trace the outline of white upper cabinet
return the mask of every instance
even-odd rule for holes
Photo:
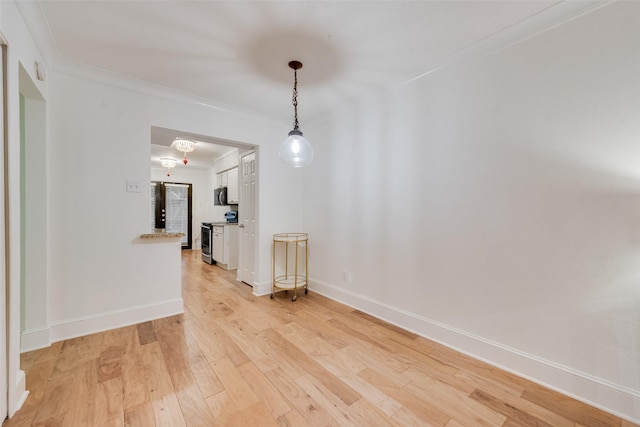
[[[226,171],[217,174],[217,186],[220,187],[227,187],[228,185],[228,176]]]
[[[239,204],[239,192],[238,171],[238,167],[235,168],[231,169],[226,173],[227,177],[227,204]]]

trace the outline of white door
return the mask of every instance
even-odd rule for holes
[[[255,265],[256,261],[255,257],[256,243],[256,200],[257,196],[256,191],[256,157],[255,152],[241,157],[241,171],[240,183],[241,187],[240,196],[240,216],[239,220],[240,248],[240,255],[238,273],[238,280],[253,286],[255,279]]]

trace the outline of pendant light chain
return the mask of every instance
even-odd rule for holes
[[[298,130],[299,126],[298,118],[297,105],[298,107],[297,94],[298,94],[297,87],[297,69],[294,68],[294,81],[293,96],[292,101],[294,108],[294,121],[293,125],[294,130]]]
[[[290,166],[297,168],[309,165],[313,159],[313,150],[310,144],[304,137],[299,128],[298,113],[298,89],[297,70],[301,69],[303,65],[300,61],[289,61],[288,67],[294,70],[294,84],[293,89],[292,102],[294,109],[294,114],[293,129],[288,133],[288,137],[284,140],[280,147],[279,156],[282,162]]]

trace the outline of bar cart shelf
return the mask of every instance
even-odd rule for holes
[[[304,289],[304,294],[308,293],[308,233],[279,233],[273,235],[272,252],[272,292],[269,298],[273,299],[278,292],[284,292],[293,291],[292,301],[296,301],[298,289]],[[277,265],[281,266],[279,270],[276,269]]]

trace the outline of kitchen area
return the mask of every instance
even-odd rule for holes
[[[190,186],[189,205],[189,221],[184,220],[181,226],[188,244],[183,242],[183,249],[201,250],[202,262],[228,270],[237,270],[239,262],[239,217],[239,156],[247,151],[247,149],[220,144],[203,138],[195,139],[195,150],[188,152],[188,162],[178,161],[176,166],[168,170],[159,166],[161,158],[169,156],[177,157],[173,150],[175,144],[171,142],[177,133],[167,129],[153,127],[152,132],[155,141],[168,141],[158,145],[152,144],[152,154],[151,177],[152,181],[170,186]]]
[[[229,209],[224,214],[224,220],[220,221],[206,222],[201,222],[201,256],[203,261],[209,264],[215,264],[226,270],[234,270],[238,268],[238,208],[239,198],[238,175],[238,165],[226,170],[216,173],[216,186],[213,192],[213,199],[214,207],[225,207]]]

